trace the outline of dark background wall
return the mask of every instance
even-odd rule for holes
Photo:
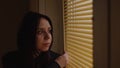
[[[0,3],[0,68],[2,68],[1,61],[2,56],[7,53],[7,52],[12,51],[17,49],[16,40],[16,36],[19,25],[22,19],[24,13],[29,10],[29,0],[1,0]]]
[[[111,9],[110,7],[111,13],[111,17],[109,18],[111,18],[110,22],[111,20],[110,24],[111,22],[111,47],[110,45],[111,49],[111,55],[110,56],[111,60],[110,64],[111,68],[120,68],[120,0],[111,0]]]
[[[94,15],[94,20],[93,24],[94,30],[93,28],[94,32],[93,30],[94,35],[92,36],[94,36],[93,41],[94,39],[93,45],[94,43],[94,68],[120,68],[120,10],[119,8],[120,4],[120,0],[93,0],[93,4],[94,4],[93,8],[94,12],[93,11]]]

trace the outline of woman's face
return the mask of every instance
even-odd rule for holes
[[[42,51],[48,51],[49,48],[51,44],[52,38],[51,31],[51,27],[49,23],[46,19],[42,18],[41,18],[39,22],[39,24],[37,30],[36,40],[36,44],[37,50]]]

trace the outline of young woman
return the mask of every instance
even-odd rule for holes
[[[53,28],[52,23],[49,17],[45,15],[33,12],[28,12],[24,17],[22,23],[22,24],[19,30],[18,35],[18,51],[12,52],[8,54],[5,57],[4,55],[3,62],[3,67],[6,68],[64,68],[66,66],[67,62],[67,55],[66,53],[62,55],[60,55],[50,50],[52,45],[53,40],[53,36],[52,31],[53,33]]]

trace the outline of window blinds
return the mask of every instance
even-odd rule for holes
[[[92,21],[93,13],[92,15],[93,10],[92,9],[93,5],[92,4],[92,0],[64,0],[64,30],[65,28],[64,32],[65,48],[65,49],[67,52],[69,56],[69,65],[68,63],[67,68],[93,68],[93,31],[92,27],[93,27]]]

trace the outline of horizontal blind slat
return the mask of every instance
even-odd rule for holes
[[[88,25],[78,24],[71,25],[73,24],[67,24],[66,27],[69,28],[81,28],[90,29],[88,30],[92,29],[92,25]]]
[[[82,5],[80,6],[84,5],[83,6],[88,4],[92,2],[93,1],[85,0],[80,0],[78,1],[74,0],[76,1],[66,2],[67,6],[64,7],[66,7],[76,5]]]
[[[73,57],[69,56],[69,57],[71,60],[70,60],[70,63],[71,65],[68,66],[73,68],[84,68],[85,67],[85,64],[79,62],[79,65],[77,61],[75,61],[76,59],[74,59]],[[75,66],[75,67],[72,67],[72,66]],[[73,61],[74,61],[74,62]],[[72,65],[73,64],[73,65]]]
[[[67,11],[68,9],[68,12],[72,11],[76,12],[80,11],[91,10],[92,9],[92,5],[88,5],[86,6],[75,6],[70,8],[66,8]],[[82,8],[79,8],[80,7]]]
[[[67,28],[66,31],[69,32],[74,32],[86,34],[90,34],[91,35],[92,34],[92,30],[84,29],[79,29],[73,28],[75,29],[71,28]]]
[[[92,64],[88,62],[87,62],[78,56],[76,56],[70,52],[69,51],[71,58],[72,56],[74,60],[75,57],[76,62],[79,62],[77,63],[81,62],[87,66],[90,67],[92,67]],[[78,65],[79,65],[79,64],[78,63]]]
[[[70,46],[74,45],[74,47],[78,47],[81,48],[79,47],[84,48],[83,50],[82,48],[82,50],[86,51],[84,50],[85,48],[87,52],[89,52],[91,55],[92,50],[89,50],[93,47],[89,46],[92,44],[87,45],[78,41],[74,41],[73,39],[69,39],[66,41],[68,45],[69,44],[73,44]],[[69,42],[70,43],[68,43],[68,42]],[[79,46],[76,46],[77,45]]]
[[[92,40],[93,37],[91,36],[93,35],[81,33],[75,32],[70,32],[72,31],[68,32],[67,30],[67,34],[75,37],[76,36],[78,38],[87,38],[84,40],[88,40],[86,39],[90,40],[91,39]],[[93,41],[89,41],[91,42]]]
[[[93,21],[89,20],[74,20],[76,21],[72,20],[64,20],[66,21],[65,24],[66,25],[70,23],[70,24],[74,24],[72,23],[77,24],[93,24],[91,22]]]
[[[77,19],[81,19],[79,20],[83,19],[87,20],[88,19],[92,19],[92,15],[80,16],[74,16],[73,14],[73,17],[67,16],[66,15],[65,19],[75,19],[73,20]]]
[[[92,15],[88,15],[80,16],[82,15],[77,15],[73,18],[92,18]],[[65,19],[70,18],[72,17],[70,16],[66,16]],[[74,15],[73,14],[73,16],[74,16]]]
[[[92,58],[92,55],[82,50],[79,50],[79,48],[75,48],[74,46],[68,46],[69,50],[72,50],[78,52],[78,53],[90,58]],[[77,51],[77,49],[78,49],[78,50]]]
[[[75,11],[67,12],[66,10],[65,14],[68,15],[72,15],[77,14],[75,15],[80,14],[88,14],[86,13],[92,14],[92,10],[86,10],[86,11],[74,12]]]
[[[78,42],[83,42],[85,44],[86,43],[86,46],[87,44],[92,44],[92,40],[89,39],[89,38],[84,38],[84,37],[77,37],[77,36],[69,35],[67,36],[68,39],[80,40]],[[76,41],[77,42],[77,41]],[[82,43],[81,44],[82,44]]]
[[[91,57],[87,56],[83,54],[79,54],[78,55],[79,51],[76,50],[79,48],[74,49],[72,48],[74,47],[70,47],[73,49],[69,49],[67,50],[69,51],[76,56],[77,56],[82,59],[86,61],[88,61],[88,63],[92,63],[92,61]],[[69,46],[67,47],[69,48]],[[78,52],[78,53],[77,53],[77,52]]]

